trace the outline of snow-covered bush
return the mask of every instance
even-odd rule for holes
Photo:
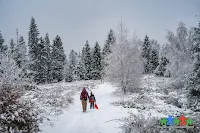
[[[3,84],[0,87],[0,131],[4,132],[6,132],[4,133],[13,131],[16,132],[23,131],[23,133],[29,133],[38,132],[39,130],[39,126],[40,118],[39,118],[37,113],[34,108],[34,104],[29,101],[21,99],[21,97],[23,94],[22,88],[17,88],[23,86],[17,86],[13,87],[9,86]]]
[[[174,79],[174,81],[173,81],[166,86],[165,88],[169,89],[170,90],[182,90],[184,86],[184,81],[178,79]]]
[[[130,90],[129,89],[130,93],[143,93],[144,92],[144,88],[138,87],[135,88]]]
[[[38,132],[39,130],[39,123],[41,119],[38,116],[37,111],[33,108],[35,107],[33,103],[31,103],[31,101],[23,99],[22,97],[26,92],[26,88],[27,86],[32,87],[25,83],[26,79],[25,81],[20,75],[22,71],[23,70],[19,69],[14,60],[7,55],[1,53],[0,58],[0,132],[4,132],[6,133],[23,131],[23,133],[29,133]]]
[[[200,131],[200,121],[199,117],[200,117],[197,113],[197,117],[191,118],[194,122],[194,128],[179,128],[181,129],[175,128],[160,128],[159,125],[160,127],[159,120],[161,119],[154,117],[149,116],[146,118],[145,119],[144,115],[138,114],[140,115],[132,114],[124,120],[126,122],[122,125],[122,129],[124,133],[199,133]]]
[[[158,118],[151,117],[147,118],[146,119],[143,115],[139,114],[140,115],[131,114],[130,116],[125,119],[125,122],[123,126],[122,127],[122,128],[124,132],[125,133],[160,133],[158,132],[162,129],[160,128],[159,127],[159,122]]]
[[[181,104],[179,103],[178,98],[170,97],[169,98],[165,100],[165,103],[174,105],[175,106],[179,108],[181,108]]]
[[[127,93],[126,92],[131,90],[137,88],[141,77],[142,77],[142,73],[143,69],[141,56],[140,51],[137,44],[139,40],[133,39],[131,42],[129,38],[128,40],[128,35],[127,30],[122,23],[119,26],[119,31],[117,34],[116,42],[112,47],[112,53],[109,54],[107,58],[108,58],[107,61],[108,66],[106,66],[106,79],[114,83],[117,83],[120,87],[123,93]]]
[[[142,94],[138,95],[138,96],[134,98],[134,102],[140,104],[149,104],[152,103],[150,104],[156,103],[151,99],[152,98],[144,94]]]

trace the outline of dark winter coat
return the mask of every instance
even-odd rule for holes
[[[90,94],[89,101],[90,102],[96,102],[95,96],[92,94],[91,96]]]
[[[80,98],[80,100],[85,100],[86,101],[89,97],[88,92],[84,89],[86,88],[84,88],[81,93]]]

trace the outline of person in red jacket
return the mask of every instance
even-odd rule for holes
[[[82,100],[82,106],[83,112],[86,112],[87,106],[87,99],[89,99],[89,97],[88,93],[85,88],[85,86],[82,91],[80,97],[81,102]]]
[[[94,95],[91,91],[89,99],[90,105],[90,109],[94,109],[94,104],[96,101],[96,100]]]

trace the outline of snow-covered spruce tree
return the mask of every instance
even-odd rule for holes
[[[150,64],[150,73],[153,73],[155,69],[156,69],[159,64],[158,55],[158,51],[157,51],[154,49],[152,49],[151,52],[149,64]]]
[[[82,63],[84,63],[85,55],[85,47],[83,47],[82,50],[81,55],[81,59]]]
[[[86,71],[86,79],[84,80],[87,80],[90,79],[88,80],[92,79],[91,67],[92,61],[91,53],[91,49],[88,41],[86,41],[85,48],[84,59],[84,63]]]
[[[1,30],[0,32],[0,52],[3,52],[3,45],[4,41],[3,37],[1,33]]]
[[[77,62],[76,71],[77,69],[77,74],[76,74],[79,78],[79,80],[87,80],[88,79],[86,74],[87,72],[85,66],[85,46],[84,48],[83,46],[82,51],[79,55],[79,57]]]
[[[4,43],[4,41],[3,37],[0,30],[0,53],[4,53],[5,54],[8,48],[7,45],[2,44]]]
[[[137,46],[138,45],[133,42],[139,42],[137,41],[131,41],[128,39],[128,35],[127,30],[123,24],[122,21],[119,26],[119,30],[117,34],[116,41],[116,42],[112,47],[111,51],[112,51],[109,55],[106,63],[108,63],[108,65],[106,68],[106,80],[110,81],[119,85],[121,89],[124,94],[128,91],[131,91],[138,87],[138,84],[142,75],[143,67],[142,69],[141,55],[140,51]]]
[[[29,68],[30,72],[29,75],[34,78],[35,72],[36,72],[37,64],[36,65],[37,59],[37,48],[39,47],[37,47],[39,39],[39,33],[36,22],[35,23],[35,18],[32,17],[30,23],[29,31],[28,36],[28,43],[29,49],[28,53],[29,57]]]
[[[75,59],[73,59],[75,63],[74,62],[75,66],[73,72],[74,77],[73,75],[74,82],[75,81],[80,80],[80,77],[79,72],[77,68],[78,66],[78,62],[82,59],[79,58],[78,53],[74,51],[74,57],[73,58]]]
[[[51,72],[53,80],[58,82],[63,80],[64,78],[64,68],[65,64],[66,56],[64,52],[63,44],[61,40],[60,36],[57,35],[53,42],[52,49],[51,60],[52,58],[52,70]]]
[[[141,54],[144,59],[144,73],[150,73],[150,68],[151,68],[150,64],[151,52],[151,44],[148,36],[146,35],[144,39],[144,42],[142,48],[142,53]]]
[[[15,50],[15,56],[16,64],[17,64],[19,68],[25,67],[25,66],[27,63],[27,49],[23,36],[20,36],[19,39],[19,41],[17,45],[16,46],[14,52]]]
[[[76,54],[78,54],[78,59],[82,60],[81,59],[81,52],[80,51]]]
[[[52,63],[51,58],[52,60],[51,55],[51,46],[48,33],[46,33],[45,38],[45,43],[46,51],[47,55],[46,53],[47,65],[47,81],[49,84],[52,80],[51,73],[51,61]]]
[[[14,55],[15,51],[15,45],[17,44],[15,44],[13,39],[11,39],[10,42],[10,51],[11,55]]]
[[[111,48],[114,43],[115,45],[116,40],[115,35],[112,29],[111,28],[108,34],[107,39],[104,45],[103,52],[102,51],[103,56],[105,56],[109,54],[110,52],[111,54]]]
[[[83,62],[81,61],[83,60],[79,60],[76,68],[77,70],[77,74],[80,80],[84,80],[87,79],[85,66]]]
[[[44,39],[41,37],[39,40],[37,47],[37,52],[36,50],[37,57],[35,61],[36,67],[36,69],[34,77],[34,81],[37,83],[46,83],[47,81],[47,73],[48,69],[47,64],[48,59],[47,58],[47,47],[46,47]]]
[[[187,94],[188,106],[190,108],[191,108],[196,111],[200,111],[200,21],[199,24],[198,28],[194,28],[195,32],[194,39],[194,44],[192,49],[194,53],[195,57],[195,62],[193,64],[193,70],[192,74],[188,77],[187,82],[185,86]]]
[[[191,52],[191,50],[193,43],[191,40],[192,36],[193,38],[192,32],[189,32],[189,34],[188,34],[188,30],[182,22],[180,22],[176,32],[176,35],[174,35],[174,33],[170,31],[168,31],[168,33],[166,37],[168,42],[162,52],[166,54],[164,56],[168,59],[169,59],[169,62],[167,66],[167,72],[170,72],[171,76],[172,77],[177,79],[178,80],[183,81],[188,74],[192,72],[192,68],[193,56]]]
[[[101,63],[102,63],[101,49],[97,41],[94,48],[92,55],[93,53],[92,60],[92,79],[97,80],[101,79],[101,75],[102,67]]]
[[[116,38],[113,30],[111,28],[109,32],[103,48],[102,55],[102,64],[101,62],[102,66],[102,74],[100,75],[105,75],[105,67],[109,64],[106,64],[106,59],[108,58],[106,58],[111,52],[111,47],[115,44],[116,40]]]
[[[66,77],[65,81],[70,82],[75,81],[80,79],[79,76],[77,68],[78,58],[78,54],[73,50],[71,50],[69,57],[69,59],[67,63],[68,65],[66,66],[68,66],[67,70]]]
[[[39,124],[41,121],[37,113],[38,113],[36,109],[35,111],[34,105],[32,102],[22,98],[23,94],[25,93],[26,89],[24,85],[26,84],[24,81],[23,77],[20,77],[22,70],[17,66],[15,61],[8,55],[4,54],[0,54],[0,59],[1,61],[0,66],[0,70],[4,70],[3,73],[0,73],[0,125],[0,132],[7,133],[11,133],[11,132],[15,133],[18,132],[29,133],[38,132],[39,130]]]
[[[21,36],[20,35],[19,40],[15,47],[13,55],[13,59],[15,60],[17,66],[22,70],[21,75],[18,76],[22,77],[27,77],[28,75],[28,71],[27,71],[29,66],[28,66],[27,51],[27,47],[24,40],[23,36]]]
[[[162,56],[164,57],[161,57],[160,62],[154,73],[159,76],[164,76],[166,69],[166,67],[169,62],[166,58],[167,57]]]
[[[65,71],[65,81],[68,82],[72,82],[73,80],[73,72],[70,70],[72,69],[70,65],[70,63],[68,60],[67,63],[66,63],[64,71]]]
[[[155,69],[156,69],[159,64],[159,53],[160,49],[159,48],[160,46],[156,40],[152,40],[150,41],[151,45],[150,57],[149,64],[149,69],[150,73],[153,73]]]

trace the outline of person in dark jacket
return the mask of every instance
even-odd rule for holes
[[[94,109],[94,104],[96,101],[96,100],[94,95],[91,91],[89,99],[90,105],[90,109]]]
[[[89,99],[89,97],[88,93],[85,88],[85,86],[82,91],[80,97],[81,102],[82,100],[82,106],[83,112],[86,112],[87,108],[87,99]]]

